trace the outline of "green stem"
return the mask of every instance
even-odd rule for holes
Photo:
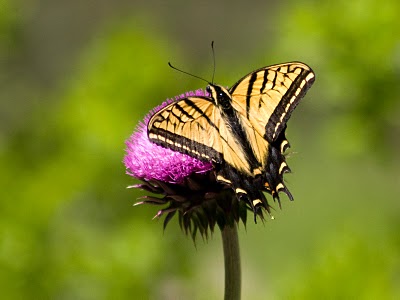
[[[238,235],[237,226],[235,222],[232,226],[226,225],[222,231],[223,250],[224,254],[225,272],[225,300],[240,300],[241,296],[241,277],[240,256]]]

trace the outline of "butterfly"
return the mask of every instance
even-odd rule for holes
[[[161,146],[186,154],[202,161],[212,161],[217,181],[230,186],[236,194],[239,200],[244,199],[256,214],[260,206],[269,209],[263,190],[269,193],[280,203],[278,193],[284,191],[292,201],[293,197],[283,182],[283,174],[290,171],[285,159],[284,152],[290,145],[285,136],[286,124],[296,106],[315,80],[315,74],[306,64],[298,62],[291,62],[264,67],[254,71],[243,77],[228,89],[220,85],[209,83],[206,90],[210,96],[196,96],[184,98],[170,104],[154,114],[149,121],[147,130],[150,141]]]

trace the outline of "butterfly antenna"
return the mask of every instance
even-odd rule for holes
[[[168,65],[173,69],[188,75],[199,79],[204,81],[208,83],[209,83],[208,81],[203,78],[200,77],[184,71],[175,67],[169,62],[168,61]]]
[[[213,71],[212,80],[212,84],[214,84],[214,78],[216,67],[215,53],[214,46],[214,41],[212,41],[211,45],[213,57]]]

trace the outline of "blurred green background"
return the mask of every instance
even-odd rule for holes
[[[266,65],[296,60],[309,64],[316,72],[316,82],[289,122],[287,135],[292,145],[289,163],[294,173],[287,176],[288,185],[295,198],[294,202],[283,199],[283,209],[274,211],[275,220],[240,227],[243,276],[243,299],[400,299],[400,293],[400,57],[400,2],[396,0],[280,1],[200,1],[196,2],[151,0],[45,1],[0,0],[0,291],[3,299],[222,299],[224,278],[220,236],[218,232],[207,242],[197,240],[197,247],[182,233],[175,219],[163,234],[162,221],[151,220],[158,207],[131,207],[137,198],[146,194],[142,191],[125,189],[136,181],[123,173],[124,142],[147,112],[166,99],[186,91],[205,87],[203,82],[172,70],[167,65],[168,61],[185,70],[209,79],[212,75],[211,40],[215,41],[217,67],[216,82],[228,86],[248,72]]]

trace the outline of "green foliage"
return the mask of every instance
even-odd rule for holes
[[[283,13],[285,17],[283,38],[278,43],[279,48],[285,49],[284,55],[298,55],[308,61],[316,73],[318,89],[314,93],[316,101],[308,102],[318,110],[319,114],[332,115],[327,119],[329,123],[323,122],[326,130],[320,133],[329,141],[323,141],[333,153],[341,153],[347,155],[374,154],[380,157],[393,156],[400,148],[395,136],[399,134],[400,88],[398,81],[400,70],[399,41],[400,20],[397,13],[400,9],[400,3],[396,1],[350,1],[341,0],[334,3],[327,1],[308,1],[295,4]],[[329,142],[335,134],[340,135],[341,143]]]
[[[398,299],[400,295],[399,277],[400,259],[399,255],[400,249],[398,230],[399,226],[381,231],[379,236],[362,234],[358,231],[353,231],[354,226],[347,224],[346,229],[330,236],[329,241],[323,244],[317,251],[319,255],[313,261],[311,266],[305,267],[303,273],[297,273],[291,278],[293,282],[292,289],[286,291],[281,298],[288,299]],[[393,223],[398,225],[398,221]]]
[[[0,258],[0,278],[13,284],[2,285],[3,295],[10,295],[6,298],[31,298],[104,299],[113,296],[120,298],[127,294],[140,294],[146,289],[148,277],[141,274],[157,271],[163,254],[157,249],[158,240],[162,237],[162,230],[158,227],[157,234],[151,233],[151,215],[138,214],[138,210],[130,207],[139,194],[135,191],[127,191],[125,187],[131,184],[122,164],[124,142],[144,114],[162,98],[170,82],[159,66],[166,64],[165,52],[153,51],[160,42],[160,37],[154,37],[132,30],[132,23],[128,22],[110,29],[86,51],[78,65],[78,72],[66,85],[72,87],[62,95],[52,95],[63,99],[56,104],[37,108],[26,122],[26,126],[14,134],[1,154],[2,173],[1,182],[5,185],[1,190],[2,222],[2,254]]]
[[[20,13],[19,9],[21,6],[19,1],[0,0],[0,35],[2,43],[0,46],[0,56],[10,55],[12,49],[16,39],[17,39],[17,34],[18,30],[22,24],[21,23],[21,18],[17,15]]]

